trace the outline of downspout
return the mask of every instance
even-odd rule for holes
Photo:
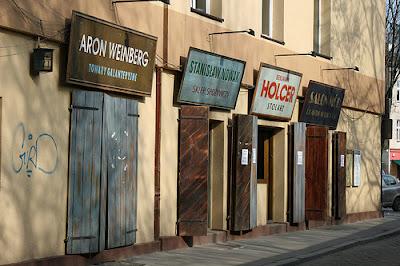
[[[155,139],[155,150],[154,173],[154,183],[155,181],[154,192],[154,241],[159,241],[160,235],[160,159],[161,137],[161,108],[162,104],[161,101],[162,97],[161,93],[162,81],[162,67],[156,65],[156,98]],[[164,4],[163,11],[163,51],[163,66],[167,66],[168,52],[168,4]]]

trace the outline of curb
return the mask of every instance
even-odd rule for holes
[[[314,259],[322,256],[332,254],[348,248],[372,242],[381,240],[392,236],[400,234],[400,228],[394,229],[376,235],[371,237],[366,237],[340,244],[325,248],[319,250],[308,254],[300,254],[297,256],[288,259],[284,259],[279,261],[273,262],[269,265],[297,265]]]

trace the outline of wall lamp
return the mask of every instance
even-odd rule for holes
[[[209,33],[209,36],[216,35],[228,34],[241,33],[248,33],[250,35],[255,36],[255,31],[252,29],[247,29],[247,30],[231,31],[217,32],[213,33]]]
[[[295,56],[310,56],[315,57],[317,56],[315,52],[311,51],[313,52],[305,53],[297,53],[285,54],[281,54],[273,55],[276,57],[280,57]]]
[[[162,2],[166,4],[170,4],[170,0],[113,0],[112,3],[112,4],[119,3],[135,2],[145,2],[154,1],[158,1]]]
[[[332,68],[320,69],[323,70],[329,70],[327,71],[334,70],[353,70],[358,72],[359,71],[359,67],[357,66],[355,66],[353,67],[336,68]]]

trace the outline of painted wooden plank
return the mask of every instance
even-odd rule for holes
[[[343,218],[346,214],[346,157],[346,132],[335,132],[332,137],[332,215],[335,219],[339,219]]]
[[[180,120],[179,159],[178,201],[178,234],[182,236],[186,236],[207,235],[207,230],[208,196],[207,185],[209,170],[209,132],[208,107],[202,106],[184,106],[181,107]]]
[[[257,225],[257,156],[258,150],[257,152],[258,142],[258,132],[257,117],[253,115],[252,120],[252,148],[249,152],[249,163],[251,166],[250,189],[250,229],[255,228]]]
[[[257,147],[253,140],[257,133],[254,133],[255,129],[254,123],[258,123],[254,116],[233,114],[233,160],[231,182],[231,224],[230,229],[234,231],[249,230],[256,224],[256,220],[251,214],[253,213],[252,208],[255,208],[254,212],[256,212],[256,199],[254,199],[254,192],[256,195],[256,172],[251,169],[256,169],[256,165],[252,168],[252,149]]]
[[[105,95],[104,120],[105,127],[104,154],[107,163],[106,178],[108,186],[107,191],[107,248],[112,248],[129,245],[134,243],[136,239],[136,204],[137,154],[137,101],[108,95]]]
[[[135,100],[127,100],[127,133],[126,131],[127,138],[127,153],[128,151],[127,178],[126,209],[127,214],[126,225],[126,245],[132,244],[136,242],[136,234],[137,198],[137,167],[138,125],[138,102]]]
[[[101,116],[102,94],[97,92],[74,90],[72,94],[71,129],[70,160],[69,193],[68,230],[67,228],[67,253],[72,254],[91,253],[99,251],[99,198],[98,187],[100,175],[100,152],[96,152],[96,147],[101,146],[101,134],[93,131],[101,126],[102,121]]]
[[[290,198],[289,207],[289,218],[290,222],[296,224],[304,222],[305,218],[305,157],[306,127],[305,123],[292,123],[289,130],[290,134],[289,154],[290,158],[289,157],[290,168],[289,166],[290,191],[289,200]]]

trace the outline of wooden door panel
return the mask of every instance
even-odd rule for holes
[[[103,154],[103,172],[106,176],[107,184],[107,248],[112,248],[129,245],[134,243],[136,238],[136,190],[137,168],[137,101],[106,95],[104,97],[104,132],[103,143],[104,147]]]
[[[101,249],[99,244],[100,226],[100,180],[101,158],[101,149],[102,105],[103,97],[102,93],[89,91],[73,90],[72,95],[71,126],[70,157],[69,174],[69,202],[67,238],[67,254],[79,254],[99,252]]]
[[[308,126],[306,132],[306,163],[305,184],[306,182],[305,191],[305,206],[306,220],[325,220],[327,215],[326,210],[327,191],[328,167],[328,129],[322,127],[312,126]]]
[[[306,130],[305,123],[295,123],[290,125],[289,132],[289,178],[289,218],[290,222],[295,224],[304,222],[305,216],[305,162],[306,134]]]
[[[230,205],[231,209],[231,224],[230,229],[234,231],[248,230],[256,226],[257,198],[257,167],[256,163],[253,163],[253,156],[256,156],[257,152],[257,118],[253,116],[243,115],[233,115],[233,149],[232,153],[233,159],[231,182],[231,201]]]
[[[334,132],[332,139],[332,201],[332,216],[338,219],[343,218],[346,214],[346,151],[346,132]]]
[[[207,188],[209,160],[209,134],[208,107],[200,106],[182,106],[180,116],[179,163],[178,200],[178,234],[182,236],[189,236],[206,235],[208,222],[207,218],[208,212],[208,188]]]

